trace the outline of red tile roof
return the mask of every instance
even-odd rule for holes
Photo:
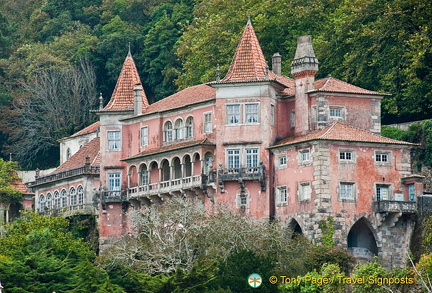
[[[83,135],[92,133],[96,131],[97,131],[100,126],[100,121],[98,121],[94,123],[75,133],[70,136],[71,137],[75,137]]]
[[[314,85],[315,89],[315,91],[332,92],[339,92],[348,93],[363,94],[378,95],[382,96],[387,94],[382,94],[377,92],[364,89],[345,82],[330,76],[329,77],[315,81]]]
[[[144,157],[150,155],[155,155],[155,154],[167,152],[172,150],[176,150],[189,147],[201,145],[212,146],[214,146],[214,144],[210,142],[206,137],[205,139],[189,141],[180,142],[167,145],[157,148],[146,150],[138,154],[128,158],[127,158],[123,160],[127,160]]]
[[[112,111],[133,110],[134,100],[134,88],[136,84],[141,84],[141,81],[133,59],[129,52],[125,60],[119,77],[111,98],[110,100],[103,110],[104,111]],[[144,90],[142,90],[143,112],[148,106],[148,101],[145,94]]]
[[[272,148],[281,146],[286,145],[291,145],[304,142],[316,140],[329,140],[340,141],[361,142],[404,145],[415,145],[408,142],[400,141],[388,138],[366,131],[359,129],[353,127],[339,122],[335,122],[323,129],[305,135],[288,137],[278,142],[275,146],[271,147]]]
[[[199,85],[187,88],[170,96],[150,105],[143,114],[153,113],[178,108],[200,102],[215,99],[216,95],[216,90],[210,86],[205,84]]]
[[[90,159],[90,165],[98,165],[98,161],[100,148],[100,139],[101,138],[97,137],[93,139],[79,150],[71,157],[56,169],[53,173],[55,173],[84,166],[86,162],[87,155]]]
[[[23,194],[32,194],[29,189],[25,186],[21,179],[15,171],[14,174],[13,174],[15,178],[13,179],[12,184],[11,184],[13,188],[17,190]]]
[[[266,79],[266,69],[267,65],[258,40],[250,21],[248,21],[235,53],[234,57],[229,70],[225,77],[220,82],[231,82],[254,81],[262,81]],[[272,71],[268,70],[268,78],[273,80],[277,77]]]

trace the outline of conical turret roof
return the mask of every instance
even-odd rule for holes
[[[248,20],[242,36],[239,43],[229,70],[225,77],[220,82],[231,82],[254,81],[261,81],[269,79],[275,79],[276,75],[267,68],[267,64],[258,40],[250,20]]]
[[[134,88],[136,84],[141,84],[141,81],[133,59],[129,50],[129,52],[124,62],[122,69],[111,98],[107,105],[106,105],[102,111],[116,111],[133,110],[134,100]],[[147,108],[149,104],[145,94],[144,90],[142,90],[142,104],[143,112]]]

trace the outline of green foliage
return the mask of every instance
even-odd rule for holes
[[[323,235],[321,239],[321,243],[324,245],[331,247],[335,246],[334,245],[333,237],[334,231],[334,225],[333,227],[334,218],[330,216],[329,218],[328,216],[328,221],[320,221],[319,226],[321,230]]]
[[[408,135],[407,131],[398,128],[386,126],[383,126],[381,129],[381,135],[389,138],[403,141],[403,140],[407,139],[407,135]]]
[[[368,262],[362,265],[357,265],[354,269],[352,277],[357,279],[358,277],[366,281],[361,284],[353,284],[353,292],[356,293],[382,292],[382,287],[376,282],[368,280],[375,280],[381,278],[389,277],[390,275],[378,262],[377,257],[374,262]]]
[[[0,158],[0,204],[4,203],[8,204],[15,203],[19,203],[22,198],[22,194],[16,189],[12,186],[15,180],[19,179],[14,171],[18,169],[18,166],[16,162],[11,162],[5,161]]]

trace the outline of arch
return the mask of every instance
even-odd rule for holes
[[[182,167],[180,159],[178,157],[174,157],[173,161],[172,159],[173,173],[173,179],[177,179],[182,178]]]
[[[39,211],[42,212],[44,211],[45,205],[45,198],[44,194],[41,194],[39,197]]]
[[[60,207],[60,195],[58,191],[56,189],[54,192],[54,197],[53,208],[55,209],[59,209]]]
[[[186,119],[186,138],[192,138],[193,136],[193,122],[194,124],[193,118],[194,117],[190,116]]]
[[[299,235],[303,235],[303,231],[299,223],[293,218],[292,217],[288,224],[288,228],[292,231],[292,238],[294,238]]]
[[[60,198],[61,204],[59,205],[63,208],[65,208],[67,205],[67,193],[66,189],[63,188],[60,193]]]
[[[180,118],[176,120],[175,125],[175,134],[176,140],[181,140],[185,138],[185,125],[183,119]]]
[[[46,201],[46,205],[45,205],[48,210],[50,210],[52,207],[52,197],[51,193],[47,193]]]
[[[192,165],[191,156],[188,154],[183,157],[184,169],[184,177],[188,177],[192,176]]]
[[[129,169],[130,187],[134,187],[138,186],[138,174],[137,167],[134,165],[132,165]]]
[[[378,255],[378,250],[376,238],[374,231],[374,229],[370,223],[366,218],[362,217],[358,221],[354,223],[349,232],[347,238],[347,247],[352,249],[359,248],[366,249],[375,255]]]
[[[75,206],[77,203],[77,196],[76,189],[73,187],[71,187],[70,190],[69,195],[70,193],[70,206]]]
[[[199,175],[201,172],[202,167],[201,164],[201,158],[200,154],[196,152],[196,153],[193,154],[192,158],[193,170],[193,174],[191,175]]]
[[[156,183],[160,181],[159,165],[156,161],[152,161],[149,165],[150,174],[149,175],[149,184],[154,183]]]
[[[213,159],[214,161],[213,154],[210,152],[206,152],[204,156],[204,168],[203,173],[208,175],[209,174],[211,169],[213,169]]]
[[[147,165],[143,163],[143,164],[140,165],[140,184],[141,186],[145,186],[149,184],[149,171]]]
[[[168,120],[164,124],[164,140],[165,142],[169,142],[173,141],[173,127],[172,122]]]
[[[163,159],[165,160],[162,160],[160,167],[162,170],[161,174],[162,176],[161,180],[159,181],[169,181],[171,177],[170,174],[170,168],[169,163],[167,159]]]
[[[84,192],[83,186],[81,185],[79,185],[77,191],[77,195],[78,205],[81,205],[85,203]]]

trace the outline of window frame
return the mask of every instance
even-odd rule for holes
[[[146,126],[142,126],[141,129],[140,133],[141,135],[141,147],[147,147],[149,144],[149,128],[146,124]]]
[[[244,149],[245,157],[245,167],[248,168],[255,168],[259,167],[259,157],[260,153],[259,152],[259,148],[246,148]]]
[[[260,123],[259,118],[259,103],[244,103],[244,124],[258,124]],[[252,106],[257,107],[253,109],[249,108],[252,107]],[[248,121],[251,119],[256,121]]]
[[[276,189],[276,205],[279,206],[283,206],[288,204],[288,187],[285,185],[281,186],[277,186]]]
[[[308,165],[310,164],[312,160],[311,155],[311,149],[309,148],[303,148],[298,151],[298,155],[299,165]],[[305,158],[305,154],[307,154],[307,158]]]
[[[204,114],[203,112],[204,122],[204,133],[212,133],[212,127],[213,129],[212,122],[212,112],[205,112]]]
[[[107,187],[109,192],[120,192],[121,190],[121,172],[109,172],[107,178]]]
[[[243,209],[241,208],[248,209],[249,207],[250,199],[250,195],[248,191],[246,189],[244,193],[242,193],[239,189],[236,194],[236,208],[239,209]],[[243,195],[245,196],[242,196]]]
[[[413,183],[409,184],[408,185],[408,201],[413,202],[415,202],[415,184]]]
[[[228,169],[237,169],[241,168],[242,163],[241,158],[241,148],[227,148],[226,151],[226,165]],[[237,153],[233,153],[236,151],[237,151]],[[234,159],[237,158],[237,160]]]
[[[374,163],[377,165],[391,165],[392,163],[392,152],[389,150],[375,150],[374,153]]]
[[[285,154],[280,154],[276,156],[276,166],[280,168],[284,168],[287,167],[287,155]],[[282,160],[283,162],[280,161]]]
[[[107,136],[108,150],[111,151],[120,151],[121,149],[121,131],[119,130],[108,130],[107,132]]]
[[[305,202],[310,202],[312,197],[312,187],[311,182],[300,182],[298,185],[298,198],[300,203]],[[304,188],[308,187],[307,188],[307,190]],[[307,193],[305,192],[307,191]]]
[[[340,181],[342,182],[339,182],[338,191],[338,197],[340,201],[348,201],[355,202],[356,200],[356,189],[355,182],[344,181]],[[347,191],[348,191],[347,187],[349,187],[351,195],[350,196],[346,195]]]
[[[229,125],[238,125],[242,123],[241,118],[241,104],[226,104],[226,124]],[[237,109],[238,111],[239,112],[232,111],[229,109]],[[233,121],[233,119],[235,119],[238,121]]]
[[[186,136],[185,133],[185,123],[182,118],[178,118],[175,122],[174,126],[174,130],[175,136],[174,140],[184,140]]]
[[[187,117],[185,125],[186,132],[185,135],[186,138],[193,138],[193,125],[194,121],[193,120],[193,116],[188,116],[190,117]]]
[[[338,161],[341,163],[351,163],[355,162],[355,156],[356,154],[354,150],[350,149],[339,149],[338,152]],[[350,158],[347,158],[347,154],[349,154]]]
[[[166,143],[173,142],[174,140],[173,128],[173,124],[171,120],[166,120],[163,125],[164,141]]]
[[[275,106],[274,104],[270,104],[270,125],[274,126],[275,124]]]
[[[386,201],[390,200],[390,192],[391,192],[390,188],[391,186],[387,184],[376,184],[375,189],[375,200],[378,201]],[[381,195],[382,191],[383,191],[386,190],[386,198],[385,198]],[[382,196],[383,198],[381,198]]]

